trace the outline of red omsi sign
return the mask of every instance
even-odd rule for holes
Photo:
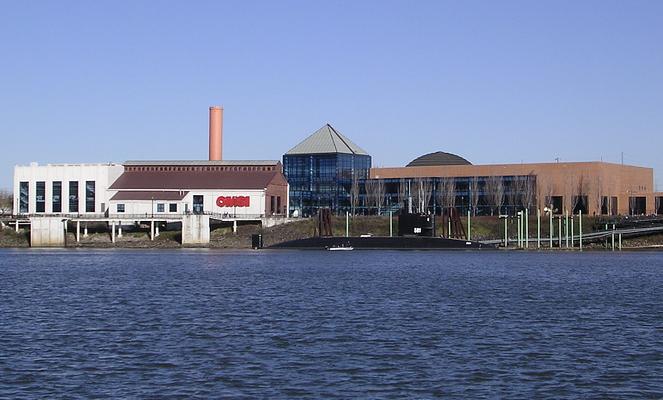
[[[216,201],[217,207],[250,207],[250,196],[219,196]]]

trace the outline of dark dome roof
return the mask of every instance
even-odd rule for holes
[[[455,165],[472,165],[469,161],[457,155],[440,151],[437,152],[431,153],[423,155],[415,159],[408,164],[407,163],[407,167],[420,166],[432,166]]]

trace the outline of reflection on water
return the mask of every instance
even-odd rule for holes
[[[115,251],[24,251],[0,250],[0,398],[200,397],[339,398],[374,397],[583,397],[663,397],[663,253],[599,254],[543,254],[427,252],[320,252]]]

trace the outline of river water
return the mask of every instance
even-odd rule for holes
[[[162,250],[0,250],[0,398],[559,398],[663,398],[663,253],[538,253],[398,251],[370,252]]]

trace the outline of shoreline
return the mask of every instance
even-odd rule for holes
[[[264,250],[281,252],[286,251],[327,251],[327,249],[317,248],[293,248],[266,247],[259,249],[254,249],[250,247],[239,247],[223,246],[193,245],[183,246],[179,244],[167,245],[136,245],[124,246],[115,244],[105,245],[84,245],[57,247],[34,247],[22,245],[15,246],[0,244],[0,250],[98,250],[195,250],[260,251]],[[655,252],[663,252],[663,245],[636,246],[623,246],[621,250],[614,250],[596,247],[587,247],[582,249],[560,248],[533,248],[527,249],[513,248],[405,248],[399,247],[387,248],[357,248],[352,251],[411,251],[434,252],[480,252],[503,253],[552,253],[556,254],[563,253],[610,253],[646,251]]]
[[[181,231],[173,230],[162,230],[158,236],[151,240],[149,231],[135,227],[126,229],[122,237],[116,237],[114,244],[107,227],[101,224],[91,225],[89,234],[81,237],[77,243],[75,233],[70,230],[65,236],[65,246],[48,248],[83,249],[209,249],[243,250],[252,249],[251,235],[262,234],[264,249],[283,243],[316,237],[316,225],[314,219],[300,219],[289,223],[270,227],[263,227],[259,224],[242,224],[237,227],[237,231],[233,232],[232,226],[217,225],[211,229],[209,243],[197,245],[181,245]],[[368,234],[374,237],[390,237],[390,223],[388,218],[375,216],[355,216],[350,221],[349,229],[350,237],[358,237]],[[476,221],[472,226],[472,239],[477,242],[503,239],[503,223],[492,217],[476,217]],[[637,237],[625,237],[622,242],[622,251],[663,251],[663,233]],[[30,248],[30,233],[28,229],[22,229],[17,232],[8,226],[0,231],[0,248],[9,248],[13,249]],[[541,248],[536,248],[535,236],[530,236],[530,249],[519,249],[512,245],[507,248],[502,247],[494,249],[502,251],[545,252],[557,253],[561,251],[570,252],[578,252],[577,241],[575,248],[558,247],[548,248],[548,240],[542,241]],[[612,252],[611,243],[607,240],[599,242],[586,243],[582,251]],[[345,237],[345,219],[333,216],[333,237],[340,238]],[[400,250],[400,247],[390,247],[388,243],[375,250]],[[397,230],[397,221],[393,221],[394,231]],[[543,229],[540,234],[544,237],[548,234]],[[617,243],[614,251],[619,251]],[[408,247],[403,250],[414,250]],[[470,250],[464,247],[459,250]],[[359,250],[359,246],[355,246],[355,250]],[[484,251],[493,249],[483,248]]]

